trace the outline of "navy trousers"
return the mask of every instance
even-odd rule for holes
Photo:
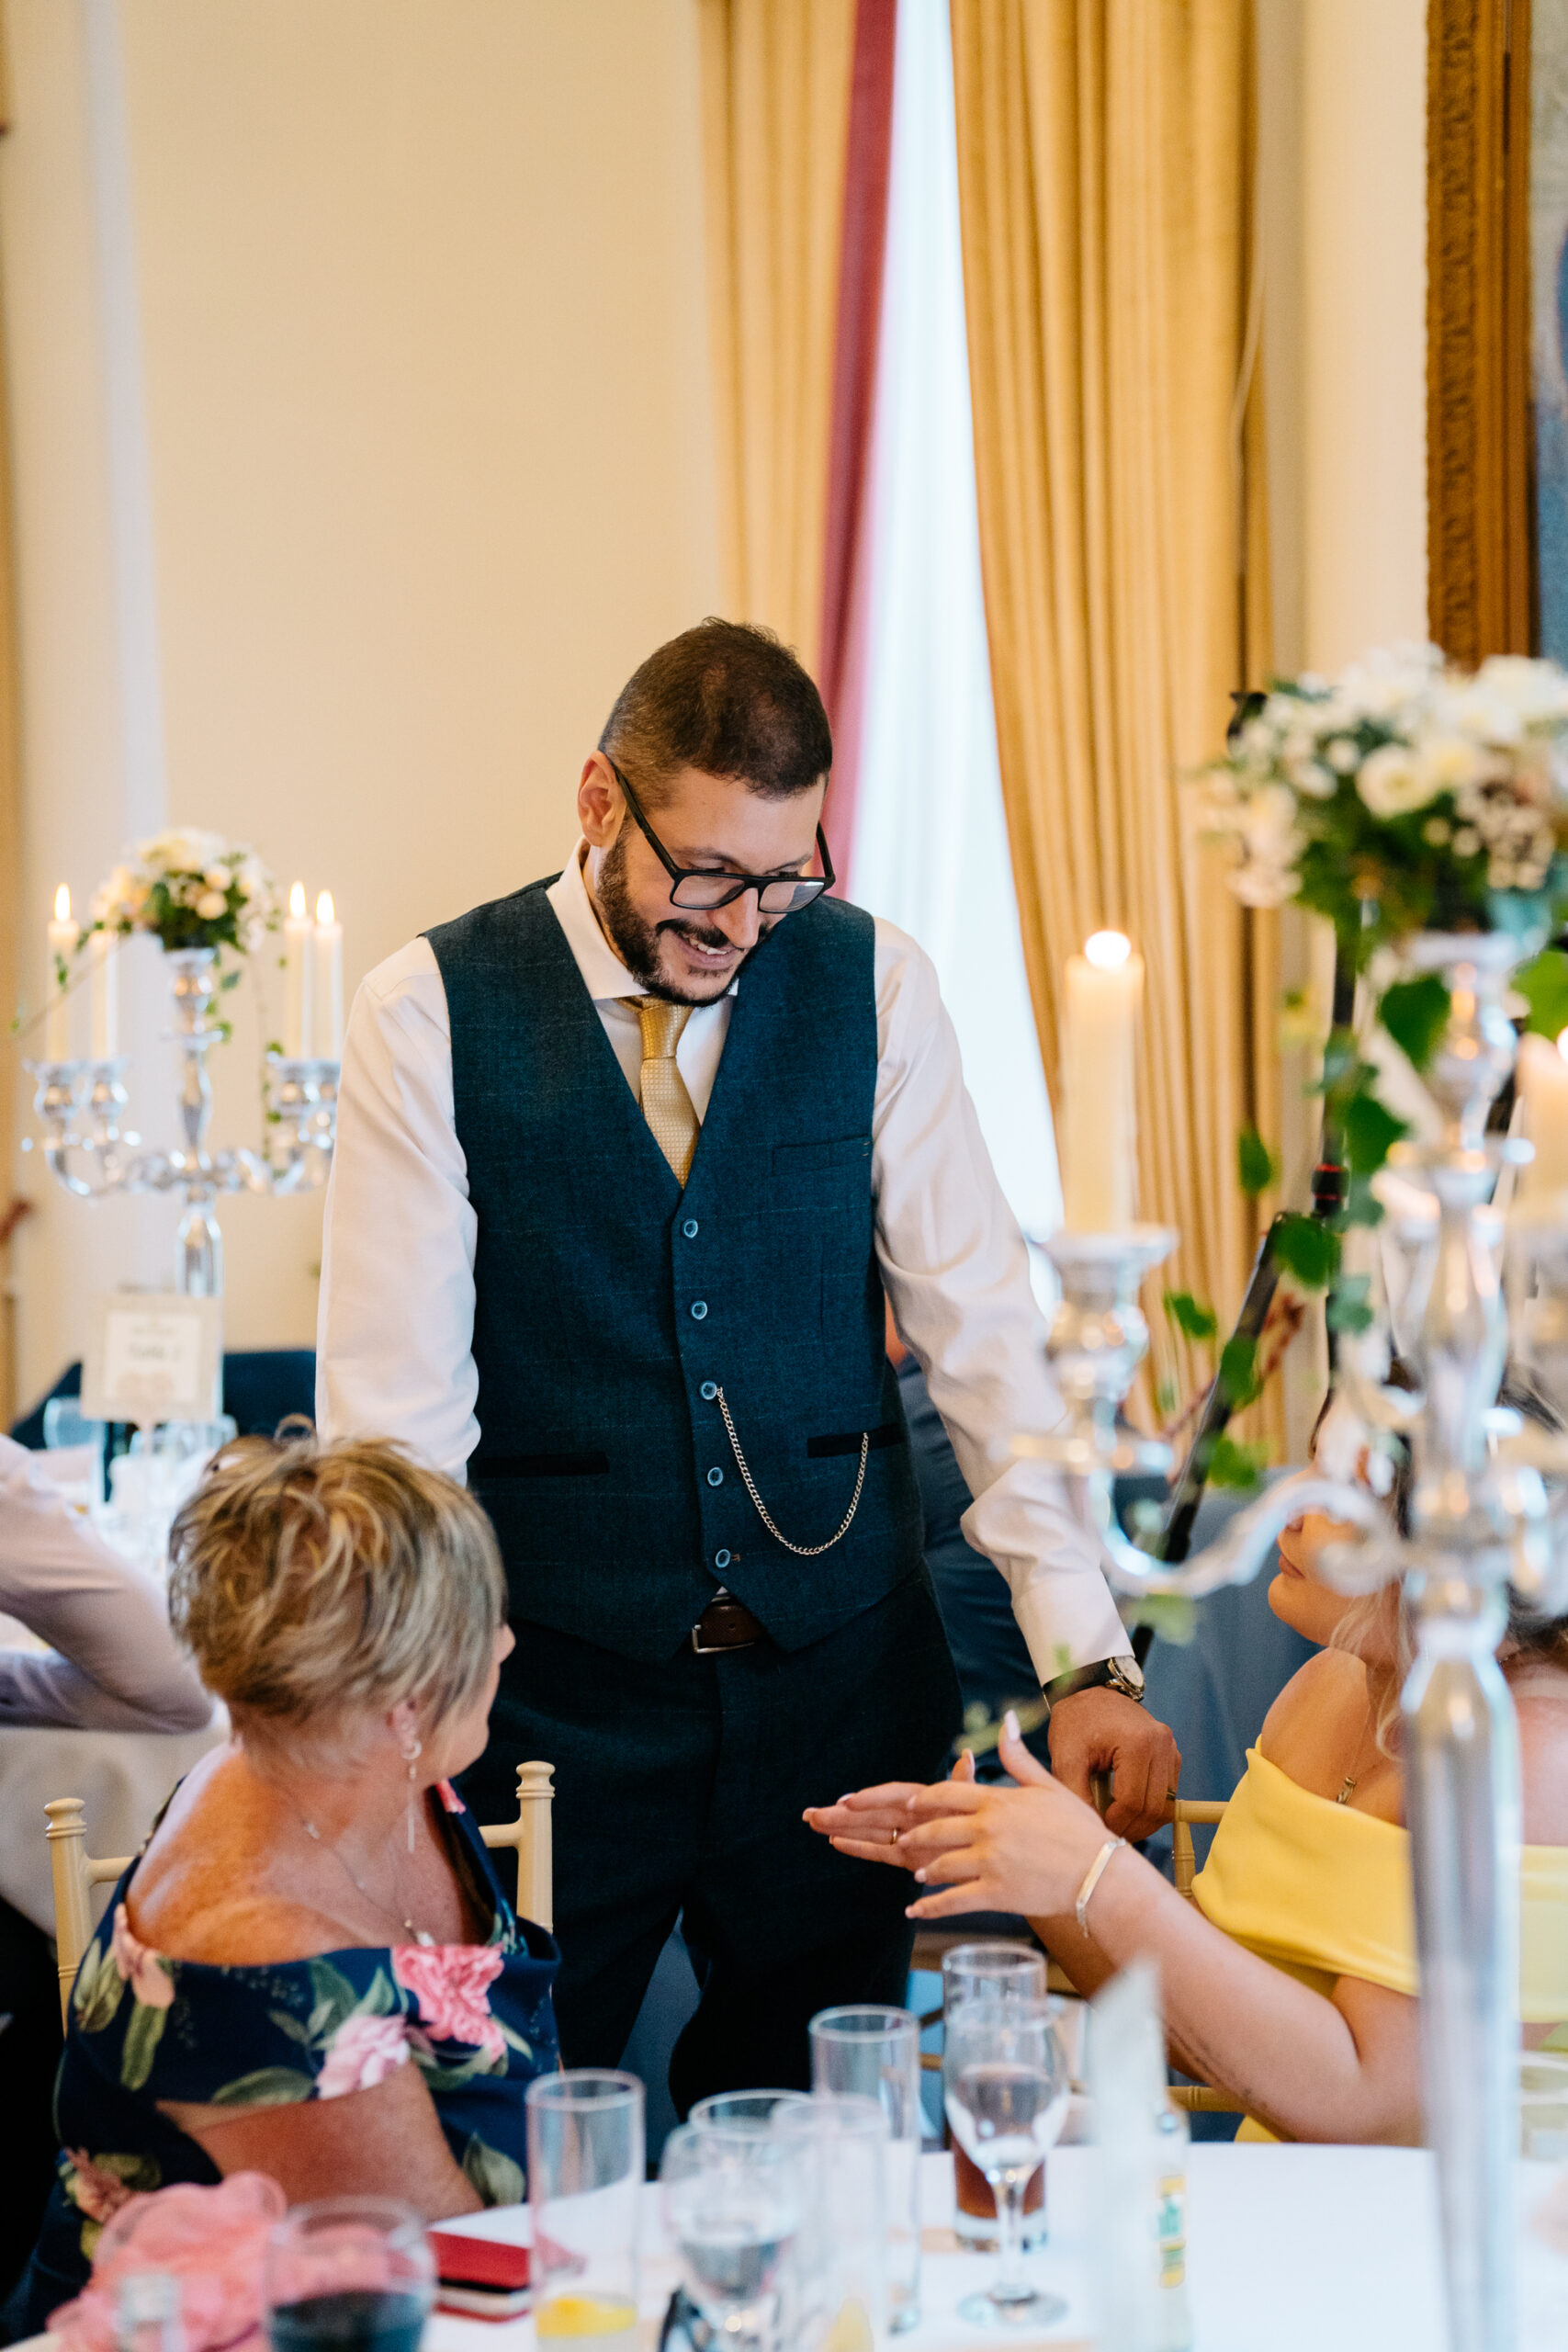
[[[687,1648],[660,1666],[632,1663],[585,1641],[516,1622],[517,1647],[503,1668],[486,1755],[464,1779],[464,1793],[483,1821],[511,1817],[517,1761],[536,1757],[555,1764],[555,1928],[563,1958],[555,1995],[564,2065],[616,2065],[661,1949],[679,1916],[702,1990],[698,2007],[673,2054],[670,2089],[682,2117],[696,2098],[725,2088],[809,2086],[807,2021],[820,2007],[854,2001],[903,2002],[913,1929],[903,1915],[914,1889],[906,1872],[847,1860],[804,1826],[802,1809],[887,1778],[928,1781],[946,1773],[960,1717],[958,1689],[936,1603],[923,1573],[819,1644],[788,1654],[765,1641],[747,1650],[700,1657]]]

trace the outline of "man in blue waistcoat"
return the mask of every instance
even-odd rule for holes
[[[474,1487],[497,1527],[516,1636],[468,1794],[489,1818],[508,1814],[519,1758],[556,1765],[557,2006],[566,2064],[616,2064],[668,1931],[681,1915],[703,1993],[671,2067],[677,2106],[716,2088],[807,2081],[807,2020],[832,2002],[902,1999],[910,1946],[901,1875],[861,1869],[812,1834],[801,1815],[843,1790],[941,1774],[959,1720],[957,1688],[921,1551],[921,1506],[886,1335],[886,1305],[922,1366],[975,1497],[964,1532],[1003,1573],[1048,1698],[1054,1769],[1082,1791],[1092,1769],[1114,1771],[1113,1828],[1141,1836],[1159,1818],[1179,1767],[1170,1734],[1141,1710],[1142,1680],[1100,1573],[1050,1476],[1007,1454],[1011,1433],[1056,1420],[1021,1238],[989,1169],[930,964],[908,938],[836,898],[820,816],[832,741],[816,686],[767,632],[710,620],[654,652],[622,690],[578,786],[581,840],[564,871],[437,927],[377,969],[357,993],[345,1047],[323,1267],[318,1416],[328,1433],[390,1432]]]

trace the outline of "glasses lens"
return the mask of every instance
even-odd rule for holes
[[[761,909],[765,914],[777,915],[795,910],[815,899],[826,887],[824,877],[813,877],[803,880],[780,881],[767,885],[761,893]]]
[[[730,902],[744,886],[732,875],[722,873],[708,874],[687,874],[673,887],[671,902],[679,907],[694,910],[712,910]]]

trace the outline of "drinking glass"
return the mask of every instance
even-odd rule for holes
[[[768,2352],[781,2340],[786,2290],[799,2218],[796,2169],[788,2146],[754,2121],[733,2128],[689,2123],[675,2130],[666,2142],[660,2166],[661,2198],[666,2233],[681,2262],[687,2292],[726,2347],[758,2346]]]
[[[1568,2056],[1542,2050],[1520,2053],[1520,2102],[1521,2154],[1528,2157],[1561,2163],[1568,2154]]]
[[[1002,1998],[1040,1998],[1047,1992],[1044,1956],[1035,1948],[1019,1941],[995,1941],[957,1944],[942,1956],[943,2014],[955,2002],[990,1990]],[[998,2250],[997,2211],[994,2192],[956,2139],[953,2146],[954,2182],[954,2230],[961,2245],[971,2251],[989,2253]],[[1021,2241],[1026,2252],[1046,2242],[1043,2165],[1031,2179],[1025,2191]]]
[[[919,2164],[922,2133],[919,2018],[907,2008],[861,2004],[825,2010],[810,2020],[813,2091],[875,2098],[887,2120],[888,2143],[885,2163],[889,2324],[895,2333],[908,2330],[918,2323],[920,2249]]]
[[[789,2337],[795,2352],[874,2352],[885,2344],[887,2325],[885,2162],[888,2143],[887,2119],[879,2099],[822,2093],[775,2109],[771,2131],[794,2155],[800,2204]]]
[[[808,2103],[808,2094],[794,2090],[765,2089],[713,2094],[693,2105],[687,2120],[691,2124],[767,2131],[774,2114],[784,2106]]]
[[[1066,2314],[1062,2298],[1039,2292],[1021,2276],[1022,2205],[1026,2188],[1062,2131],[1070,2098],[1069,2069],[1053,2000],[1000,1997],[992,1993],[953,2003],[944,2021],[943,2087],[945,2110],[954,2137],[991,2186],[996,2197],[1000,2252],[998,2275],[989,2289],[962,2301],[959,2314],[973,2324],[1051,2324]]]
[[[263,2300],[266,2334],[275,2352],[416,2352],[434,2295],[434,2262],[423,2222],[416,2211],[400,2200],[372,2197],[343,2197],[296,2206],[273,2228],[263,2265]]]
[[[537,2337],[628,2335],[636,2324],[638,2280],[638,2215],[645,2168],[644,2090],[637,2076],[615,2070],[581,2069],[536,2077],[526,2088],[528,2186],[533,2229],[532,2271]]]

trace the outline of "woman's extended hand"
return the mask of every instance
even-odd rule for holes
[[[911,1826],[909,1804],[922,1791],[919,1783],[894,1782],[848,1794],[832,1806],[807,1808],[802,1817],[810,1828],[828,1837],[837,1849],[853,1857],[913,1869],[901,1842]],[[975,1781],[974,1755],[965,1749],[946,1786]]]

